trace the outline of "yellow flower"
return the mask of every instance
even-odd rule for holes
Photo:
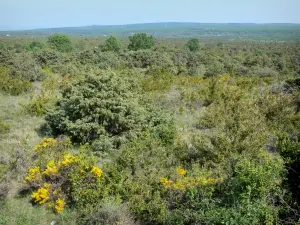
[[[96,177],[101,177],[101,176],[103,172],[100,168],[93,166],[91,170],[91,173]]]
[[[202,182],[205,186],[208,182],[208,181],[205,177],[202,181]]]
[[[173,187],[178,190],[184,191],[186,189],[186,185],[182,182],[180,180],[178,181],[175,183],[174,183]]]
[[[46,149],[47,148],[50,146],[52,146],[58,142],[53,138],[44,138],[41,143],[35,146],[34,149],[37,153],[41,151],[42,149]]]
[[[173,181],[169,180],[168,179],[163,177],[163,178],[160,179],[160,181],[165,188],[168,189],[172,187]]]
[[[43,204],[48,201],[48,200],[50,196],[50,194],[49,189],[51,185],[46,183],[45,182],[44,187],[40,188],[35,192],[33,192],[31,196],[34,201],[35,202],[41,204]]]
[[[177,170],[176,169],[178,175],[181,176],[185,176],[187,172],[186,170],[181,167],[178,167]]]
[[[219,81],[224,82],[230,79],[230,75],[228,74],[226,74],[224,75],[219,78]]]
[[[59,198],[56,200],[55,209],[57,213],[59,213],[63,211],[65,206],[65,202],[64,199]]]
[[[66,167],[69,166],[69,165],[74,163],[78,161],[78,159],[74,156],[69,153],[65,155],[63,161],[58,163],[60,165],[58,166],[62,166]]]
[[[24,180],[25,183],[29,183],[33,181],[39,180],[41,178],[40,167],[32,167],[34,168],[30,168],[28,172],[28,174],[26,178]]]
[[[42,173],[49,176],[57,175],[58,174],[58,170],[56,165],[54,161],[55,160],[51,160],[47,165],[47,167],[45,171]]]
[[[207,181],[209,183],[214,183],[216,181],[214,179],[210,178],[208,178]]]

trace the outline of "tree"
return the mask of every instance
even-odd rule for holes
[[[190,39],[187,43],[187,46],[190,51],[195,52],[199,50],[200,48],[200,46],[199,39],[195,38]]]
[[[73,49],[72,44],[70,39],[67,35],[59,34],[55,34],[53,35],[48,37],[48,42],[51,47],[56,49],[61,52],[68,52],[72,50]]]
[[[103,51],[111,51],[116,52],[120,51],[120,50],[122,46],[122,45],[121,41],[117,38],[113,36],[110,36],[108,39],[107,38],[103,47]]]
[[[43,48],[43,43],[39,41],[34,41],[32,42],[31,42],[29,46],[29,50],[34,51],[36,51]]]
[[[129,42],[128,49],[131,50],[136,51],[140,49],[148,49],[152,48],[155,44],[155,40],[153,36],[152,35],[148,35],[144,33],[138,33],[131,36],[129,38],[130,44]]]

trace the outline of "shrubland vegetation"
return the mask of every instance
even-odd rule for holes
[[[0,110],[0,224],[49,224],[52,220],[59,224],[277,224],[296,224],[300,222],[299,169],[300,144],[298,140],[300,127],[300,46],[298,42],[260,42],[238,41],[208,42],[197,39],[158,39],[143,33],[139,33],[129,37],[128,41],[111,36],[104,40],[96,38],[75,38],[57,34],[45,38],[0,39]]]

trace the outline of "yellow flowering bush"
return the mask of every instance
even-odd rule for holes
[[[102,173],[103,173],[101,169],[95,166],[93,166],[91,172],[95,177],[101,177]]]
[[[50,197],[50,192],[49,190],[51,186],[50,184],[45,183],[43,187],[39,188],[36,192],[33,192],[31,196],[34,202],[41,204],[43,204],[47,202]]]
[[[50,148],[57,144],[57,143],[56,139],[52,138],[44,138],[41,143],[35,146],[34,150],[37,152],[39,152],[45,149]]]
[[[44,138],[40,144],[35,147],[36,156],[37,156],[34,162],[35,166],[29,169],[24,181],[27,184],[31,187],[36,189],[31,196],[33,202],[41,205],[45,204],[51,209],[58,213],[62,212],[66,206],[68,202],[72,202],[72,205],[77,202],[81,202],[85,200],[82,193],[88,193],[92,190],[100,189],[101,179],[103,176],[103,171],[98,167],[94,165],[94,159],[91,154],[87,156],[83,147],[81,152],[77,154],[70,154],[68,147],[69,140],[65,139]],[[79,192],[81,196],[77,197]],[[92,199],[90,196],[88,200]]]
[[[63,211],[65,206],[65,202],[64,199],[59,198],[56,200],[55,209],[57,213],[59,213]]]
[[[38,166],[36,167],[30,168],[27,175],[24,180],[25,183],[29,184],[37,181],[41,179],[41,174],[40,167]]]
[[[58,174],[58,169],[54,161],[55,160],[51,160],[47,165],[47,167],[45,171],[42,173],[49,176],[53,176]]]
[[[204,186],[206,185],[220,183],[224,180],[220,178],[216,179],[209,177],[186,177],[187,171],[181,167],[178,167],[176,171],[179,176],[177,177],[173,180],[163,177],[160,179],[160,183],[164,186],[165,189],[170,189],[184,191],[190,188],[194,188],[200,186]]]
[[[78,158],[77,158],[69,153],[68,153],[64,155],[63,161],[60,161],[58,164],[61,166],[66,167],[77,162],[78,162]]]
[[[185,176],[187,172],[186,170],[181,167],[178,167],[177,170],[177,174],[180,176]]]

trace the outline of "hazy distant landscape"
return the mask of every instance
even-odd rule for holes
[[[251,23],[247,24],[243,23],[226,23],[222,24],[210,23],[177,23],[154,23],[142,24],[120,25],[108,25],[104,26],[98,25],[93,26],[77,27],[50,28],[44,29],[25,30],[17,31],[0,31],[0,36],[4,36],[8,35],[13,36],[43,36],[50,35],[54,33],[64,33],[69,35],[96,36],[106,36],[110,35],[123,36],[128,36],[134,33],[138,33],[142,32],[151,34],[157,37],[170,37],[174,38],[195,37],[222,39],[241,39],[264,40],[300,40],[300,24],[255,24]]]

